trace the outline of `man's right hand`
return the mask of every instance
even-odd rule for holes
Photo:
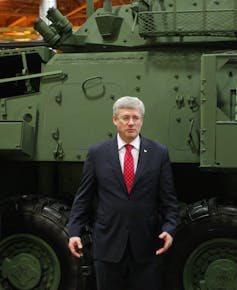
[[[69,243],[68,245],[69,249],[73,256],[77,257],[79,258],[83,256],[83,254],[82,250],[83,246],[81,242],[81,238],[79,237],[72,237],[69,239]]]

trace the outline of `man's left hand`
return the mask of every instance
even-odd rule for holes
[[[159,238],[163,240],[164,243],[162,248],[161,248],[156,251],[156,255],[159,255],[164,253],[169,249],[172,244],[173,240],[173,238],[170,234],[166,232],[162,232],[159,236]]]

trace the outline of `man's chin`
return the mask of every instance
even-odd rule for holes
[[[130,142],[134,140],[137,136],[137,134],[135,133],[129,133],[131,134],[127,134],[126,139],[129,140],[130,140]]]

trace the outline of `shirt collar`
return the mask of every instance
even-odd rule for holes
[[[139,151],[140,147],[140,135],[138,135],[133,141],[128,144],[134,145],[132,146]],[[117,134],[118,150],[121,150],[127,143],[123,141],[119,134]]]

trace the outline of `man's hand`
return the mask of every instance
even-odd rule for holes
[[[69,249],[73,256],[77,257],[79,258],[83,256],[83,254],[82,250],[83,246],[81,242],[81,238],[79,237],[72,237],[69,239],[69,243],[68,245]]]
[[[162,232],[159,236],[159,238],[163,240],[164,243],[162,248],[161,248],[156,251],[156,255],[159,255],[164,253],[169,249],[172,244],[173,240],[173,238],[170,234],[166,232]]]

